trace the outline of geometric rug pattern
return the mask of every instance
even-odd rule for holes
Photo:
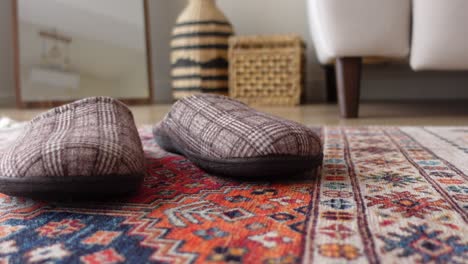
[[[109,201],[79,202],[48,202],[0,195],[0,263],[346,263],[468,263],[468,127],[330,127],[316,128],[324,143],[324,161],[321,169],[302,175],[284,175],[283,179],[256,180],[223,178],[205,173],[183,157],[165,152],[155,144],[150,128],[146,127],[139,130],[147,158],[147,175],[140,191],[135,196]]]

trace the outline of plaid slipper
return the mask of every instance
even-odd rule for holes
[[[73,197],[77,196],[90,197],[129,193],[138,189],[144,177],[145,161],[142,145],[134,121],[132,114],[126,105],[112,98],[96,97],[82,100],[50,110],[36,117],[28,123],[18,138],[7,148],[0,152],[0,192],[11,195],[42,197],[57,196]]]
[[[310,129],[301,124],[259,112],[238,101],[223,96],[206,94],[193,96],[177,101],[163,120],[152,129],[156,140],[160,146],[168,151],[182,154],[200,167],[211,173],[228,176],[245,177],[286,177],[313,169],[321,164],[323,155],[320,138]]]

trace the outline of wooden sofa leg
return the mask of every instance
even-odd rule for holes
[[[336,58],[336,74],[338,95],[338,99],[341,117],[346,118],[354,118],[358,117],[359,103],[362,60],[360,57],[347,57],[343,58]]]
[[[327,103],[336,103],[337,101],[337,93],[335,65],[325,65],[324,67],[325,75],[326,95],[326,99]]]

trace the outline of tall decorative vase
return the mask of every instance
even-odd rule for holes
[[[171,44],[172,51],[171,56],[173,85],[173,95],[175,99],[180,99],[187,96],[199,93],[205,93],[228,94],[228,39],[233,33],[233,28],[225,16],[218,8],[215,0],[189,0],[188,5],[180,15],[177,20],[173,33]]]

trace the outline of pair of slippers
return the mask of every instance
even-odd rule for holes
[[[115,99],[104,97],[94,97],[85,99],[47,111],[30,121],[14,142],[0,153],[0,192],[11,195],[40,197],[59,196],[71,197],[78,196],[90,197],[128,194],[137,191],[145,176],[145,157],[137,129],[131,112],[126,105]],[[241,177],[287,177],[310,170],[320,165],[322,161],[322,148],[319,137],[310,129],[300,124],[256,111],[242,103],[223,96],[213,95],[196,95],[178,101],[162,121],[153,128],[154,135],[157,142],[165,150],[181,154],[208,172],[218,175]]]

